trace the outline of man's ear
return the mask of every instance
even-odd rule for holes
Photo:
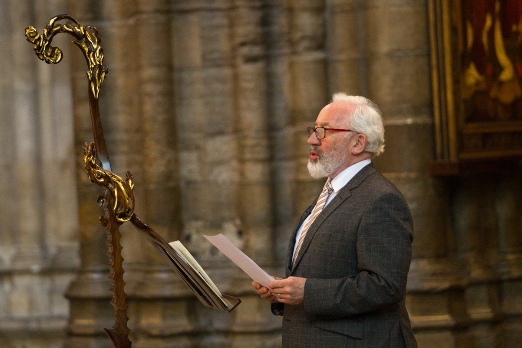
[[[366,146],[367,142],[367,138],[366,135],[359,133],[358,133],[355,138],[355,142],[352,148],[352,154],[357,155],[358,155],[365,151]]]

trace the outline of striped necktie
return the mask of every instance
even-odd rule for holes
[[[329,195],[333,192],[333,188],[331,184],[331,178],[328,178],[318,199],[311,213],[311,215],[307,222],[302,231],[293,257],[292,264],[294,264],[303,242],[307,232],[309,228],[319,214],[320,214],[324,207]]]

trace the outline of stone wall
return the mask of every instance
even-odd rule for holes
[[[68,285],[74,278],[80,264],[78,254],[80,243],[78,232],[78,204],[73,147],[74,139],[70,74],[70,61],[55,67],[37,64],[30,45],[25,41],[24,34],[26,25],[46,22],[44,14],[49,8],[55,10],[66,5],[66,1],[54,1],[50,3],[27,1],[0,1],[0,8],[0,105],[0,147],[2,151],[0,158],[0,285],[0,347],[30,345],[45,341],[50,346],[58,346],[65,336],[64,331],[69,315],[68,301],[63,295]],[[63,47],[68,56],[69,47]]]
[[[62,12],[98,29],[109,72],[100,93],[100,110],[113,171],[122,176],[129,169],[135,180],[136,214],[168,240],[181,240],[225,293],[241,297],[243,303],[230,314],[203,307],[138,230],[127,224],[121,226],[129,322],[133,347],[279,347],[281,319],[271,315],[268,305],[253,294],[248,277],[203,239],[204,234],[223,233],[271,274],[280,275],[288,238],[300,214],[318,193],[323,183],[310,178],[306,169],[306,127],[312,124],[321,108],[337,90],[367,96],[378,104],[385,114],[386,152],[375,161],[376,166],[402,190],[411,208],[415,224],[414,258],[409,278],[407,304],[420,347],[512,347],[521,339],[522,328],[520,207],[522,203],[520,174],[481,174],[452,178],[435,178],[428,175],[428,165],[434,154],[427,2],[408,0],[171,0],[66,0],[0,1],[0,45],[0,76],[0,145],[4,153],[0,158],[0,235],[0,346],[112,347],[103,329],[113,325],[105,233],[97,218],[102,212],[95,202],[101,190],[87,179],[82,162],[82,144],[92,140],[84,59],[65,33],[56,37],[55,44],[65,51],[62,63],[50,66],[38,60],[24,37],[24,28],[32,24],[40,33],[50,18]]]

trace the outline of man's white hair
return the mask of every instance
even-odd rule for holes
[[[346,102],[355,106],[355,108],[347,126],[355,132],[366,135],[368,140],[365,151],[373,153],[374,157],[384,152],[384,127],[381,113],[377,105],[367,98],[360,96],[353,96],[341,92],[333,94],[332,102]]]

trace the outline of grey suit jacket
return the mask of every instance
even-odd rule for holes
[[[308,231],[293,269],[291,265],[292,254],[297,230],[306,217],[310,214],[315,202],[306,210],[293,234],[288,246],[286,276],[306,277],[303,305],[295,306],[285,305],[278,303],[272,305],[273,314],[283,314],[283,347],[417,347],[404,302],[407,277],[411,260],[411,244],[413,236],[413,223],[407,203],[395,186],[374,169],[373,164],[365,167],[337,194],[316,219]]]

